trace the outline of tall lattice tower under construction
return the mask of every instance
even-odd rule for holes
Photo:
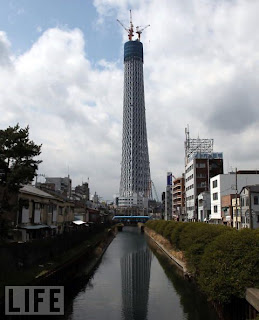
[[[140,36],[142,32],[147,26],[143,28],[137,26],[135,31],[138,35],[138,39],[133,40],[134,30],[130,11],[130,28],[125,28],[122,23],[118,21],[128,33],[129,40],[124,45],[124,90],[123,113],[122,155],[119,206],[130,207],[138,206],[139,207],[145,207],[145,204],[151,196],[151,189],[150,169],[148,147],[146,124],[144,89],[143,66],[143,45],[140,41]]]

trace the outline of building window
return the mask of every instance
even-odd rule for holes
[[[216,192],[217,193],[213,193],[213,200],[218,200],[218,193]]]
[[[258,205],[258,196],[254,196],[254,205]]]
[[[214,213],[217,213],[219,211],[217,209],[219,208],[216,206],[214,206]]]
[[[213,188],[216,188],[217,186],[217,180],[214,180],[213,183]]]
[[[35,210],[40,210],[41,208],[41,204],[39,203],[35,203]]]

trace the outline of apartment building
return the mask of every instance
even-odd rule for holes
[[[185,220],[185,180],[184,175],[183,173],[182,177],[175,178],[173,182],[172,192],[173,208],[173,218],[174,220],[183,221]]]
[[[193,153],[185,167],[185,200],[186,212],[188,221],[198,221],[198,195],[205,191],[209,192],[210,188],[210,179],[214,176],[223,173],[223,153],[217,153],[213,152],[209,153],[197,153]]]
[[[72,181],[68,175],[68,177],[61,178],[63,177],[46,177],[46,184],[52,184],[56,187],[54,187],[55,191],[57,191],[61,194],[69,198],[71,197],[72,187]]]
[[[167,172],[167,183],[165,195],[165,220],[172,220],[172,172]]]
[[[214,139],[200,139],[199,137],[196,139],[191,139],[189,133],[189,129],[188,126],[185,130],[186,139],[185,142],[185,204],[187,220],[190,221],[198,221],[198,195],[205,191],[209,192],[210,188],[210,179],[216,175],[223,173],[223,152],[213,152],[213,147]]]

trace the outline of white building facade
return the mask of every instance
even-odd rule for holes
[[[259,172],[254,174],[243,173],[241,171],[236,174],[234,173],[220,174],[210,179],[210,190],[211,204],[211,208],[210,223],[222,223],[222,216],[221,212],[222,210],[221,201],[221,197],[224,195],[232,194],[236,192],[236,185],[237,187],[237,193],[240,193],[241,189],[246,185],[259,184]]]
[[[195,186],[196,176],[196,172],[195,167],[196,169],[196,163],[195,159],[191,159],[193,160],[190,160],[186,167],[185,172],[185,202],[187,219],[190,220],[194,219],[195,213],[195,208],[196,190]]]
[[[241,211],[241,215],[240,224],[238,225],[238,229],[243,228],[248,228],[255,229],[259,228],[259,185],[256,185],[252,186],[246,186],[241,190],[240,195]]]
[[[208,191],[204,191],[198,195],[198,221],[201,222],[207,222],[209,221],[209,217],[211,213],[211,203],[210,192]]]
[[[147,209],[148,207],[148,198],[146,197],[144,197],[136,193],[132,193],[134,194],[130,197],[119,197],[118,202],[118,206],[121,207],[130,208],[137,207]]]

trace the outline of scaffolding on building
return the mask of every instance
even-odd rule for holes
[[[186,129],[185,127],[185,133],[186,139],[184,145],[185,143],[185,159],[186,165],[192,157],[198,153],[201,154],[211,154],[213,151],[213,145],[214,139],[200,139],[199,137],[196,139],[190,139],[189,127],[188,125]]]

